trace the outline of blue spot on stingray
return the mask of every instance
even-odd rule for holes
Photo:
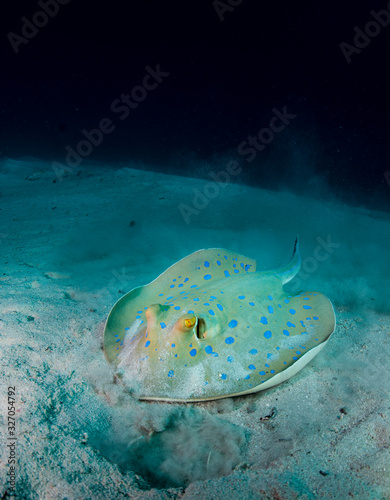
[[[287,330],[283,330],[283,334],[287,336],[291,335],[290,334]]]
[[[176,286],[174,285],[170,285],[170,288],[174,288]]]
[[[159,295],[160,297],[164,295],[165,294],[161,293]]]
[[[224,273],[224,274],[226,277],[230,276],[230,275],[229,271],[225,270]]]
[[[273,300],[273,297],[269,295],[268,294],[268,299],[271,300]]]
[[[304,300],[309,300],[309,297],[305,297]]]
[[[168,375],[168,377],[173,377],[174,373],[174,371],[173,370],[169,370]]]
[[[190,289],[191,288],[195,288],[198,286],[196,285],[191,285]]]
[[[209,345],[205,347],[205,351],[207,354],[211,354],[213,350],[212,348],[213,347]]]
[[[178,287],[183,287],[183,284],[179,284]],[[182,292],[181,291],[181,293],[182,293]]]
[[[288,304],[290,301],[288,299],[284,299],[284,303]]]
[[[222,265],[220,264],[222,263],[218,260],[216,261],[218,266]]]
[[[209,306],[209,303],[204,303],[205,306]]]
[[[251,370],[255,370],[256,369],[254,365],[252,364],[251,364],[247,367]]]
[[[121,340],[119,337],[116,341],[116,342],[120,342]]]
[[[275,373],[275,370],[272,369],[271,372],[271,374]]]
[[[179,355],[175,354],[175,358],[176,357]]]
[[[219,304],[217,304],[217,308],[221,311],[223,311],[223,306]]]
[[[174,348],[175,346],[174,342],[172,345],[171,343],[171,347]]]
[[[239,273],[239,270],[238,269],[234,269],[234,273]]]
[[[204,264],[205,267],[209,267],[210,265],[208,261],[205,261]]]
[[[232,362],[234,361],[234,357],[232,356],[228,356],[227,358],[227,362],[231,363]]]
[[[261,375],[265,375],[265,371],[260,371],[259,374]]]
[[[296,351],[296,354],[299,355],[302,353],[300,351]]]
[[[252,349],[248,352],[251,354],[257,354],[258,351],[256,349]]]
[[[234,343],[234,338],[232,337],[228,337],[225,339],[225,343],[227,344],[231,344]]]
[[[214,311],[210,309],[209,312],[210,315],[214,316],[215,315]]]
[[[299,359],[295,356],[293,356],[293,359],[295,360]]]
[[[271,353],[267,353],[267,358],[273,360],[275,357],[276,356]]]
[[[214,296],[210,296],[210,299],[214,299],[213,300],[218,298]]]
[[[294,309],[291,309],[289,310],[290,314],[294,315],[296,312]]]
[[[204,276],[204,279],[207,280],[211,279],[211,275],[209,274],[208,274]]]
[[[264,331],[264,336],[266,339],[270,339],[272,336],[272,332],[270,331],[266,331],[265,333]]]
[[[289,327],[295,327],[295,325],[289,321],[287,323],[288,328]]]
[[[193,357],[197,354],[197,350],[195,349],[193,349],[188,353]]]
[[[311,309],[312,307],[308,305],[304,305],[303,308],[306,309]]]
[[[230,321],[228,325],[231,328],[235,328],[237,325],[238,324],[236,320],[234,319]]]
[[[260,322],[265,325],[269,323],[268,322],[267,318],[263,316],[262,318],[261,316]]]
[[[268,306],[268,312],[271,314],[273,314],[273,307],[272,306]]]
[[[222,380],[226,380],[227,379],[227,375],[225,374],[221,374],[220,376]]]
[[[188,276],[187,278],[184,279],[184,282],[190,281],[189,280]]]
[[[246,375],[248,376],[244,377],[244,380],[246,380],[250,379],[250,375]]]
[[[313,316],[313,320],[318,320],[319,318],[317,316]]]
[[[176,310],[180,310],[180,306],[175,306],[174,309]]]
[[[150,345],[150,341],[149,340],[145,343],[145,347],[148,347]]]
[[[237,297],[242,300],[243,299],[245,299],[245,296],[244,295],[241,295]]]
[[[245,265],[245,269],[246,271],[250,269],[249,268],[253,265],[246,264],[248,265]]]
[[[189,310],[188,313],[189,314],[194,314],[194,311],[193,310]]]
[[[249,302],[250,307],[251,306],[254,306],[255,305],[254,302]]]
[[[162,329],[166,328],[166,324],[163,322],[161,322],[160,325]]]
[[[196,301],[199,301],[199,298],[195,298],[192,300]]]

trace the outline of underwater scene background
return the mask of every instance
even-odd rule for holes
[[[267,4],[253,0],[219,0],[96,4],[90,1],[43,0],[6,5],[1,19],[0,168],[0,410],[0,496],[5,499],[144,499],[255,499],[390,499],[389,419],[390,297],[390,225],[389,80],[390,4],[386,2],[309,4],[305,2]],[[112,305],[132,289],[148,284],[176,262],[199,249],[222,248],[254,260],[260,272],[288,263],[298,233],[302,260],[299,272],[285,287],[286,293],[321,292],[332,301],[337,325],[325,348],[297,374],[282,384],[254,394],[193,403],[141,401],[116,376],[103,351],[103,333]]]

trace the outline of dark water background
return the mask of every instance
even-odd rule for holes
[[[385,172],[389,170],[389,93],[390,5],[382,1],[358,4],[354,2],[267,2],[252,0],[174,2],[101,2],[66,0],[36,2],[7,2],[1,17],[1,33],[0,156],[15,158],[29,156],[54,160],[80,170],[90,161],[100,161],[113,167],[130,163],[134,166],[192,176],[208,177],[210,171],[226,170],[229,161],[238,161],[242,169],[235,181],[275,189],[284,185],[303,193],[326,196],[331,192],[354,204],[388,210],[390,206],[390,173],[387,181]],[[284,108],[291,117],[281,130],[271,135],[263,131],[259,150],[248,151],[243,143],[268,126],[276,111],[283,112]],[[66,158],[67,152],[77,149],[86,138],[81,132],[96,129],[107,117],[106,130],[90,147],[86,144],[79,160]],[[118,99],[133,92],[139,102],[135,108],[119,108]],[[148,72],[147,67],[163,76],[145,81],[154,89],[136,90]],[[46,9],[51,14],[38,14]]]

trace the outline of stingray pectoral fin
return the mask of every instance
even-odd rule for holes
[[[129,325],[129,318],[133,318],[135,312],[144,305],[145,287],[141,286],[133,289],[129,293],[122,297],[115,303],[110,312],[107,321],[104,332],[103,343],[104,352],[107,360],[115,365],[118,363],[118,348],[123,342],[125,334]]]
[[[304,316],[308,315],[305,321],[310,323],[313,327],[318,339],[319,343],[325,342],[335,330],[336,326],[336,318],[333,306],[328,297],[320,293],[312,292],[305,292],[301,295],[304,312]],[[309,300],[305,300],[305,298],[309,298]],[[310,309],[306,309],[309,305]]]

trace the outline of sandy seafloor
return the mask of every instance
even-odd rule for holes
[[[273,192],[235,184],[221,186],[214,197],[186,223],[178,208],[180,203],[192,204],[193,189],[204,190],[209,181],[125,168],[116,170],[88,164],[57,181],[49,162],[6,160],[0,166],[0,274],[1,438],[0,497],[9,498],[6,438],[6,386],[16,386],[17,436],[16,498],[25,499],[286,499],[390,499],[390,346],[389,283],[390,214],[344,205],[330,198],[324,201],[287,192]],[[199,248],[223,247],[257,259],[259,270],[280,266],[290,259],[296,233],[300,235],[304,272],[291,283],[292,291],[304,289],[324,292],[334,303],[338,326],[325,348],[312,362],[286,383],[258,394],[206,403],[188,404],[136,402],[114,378],[102,352],[102,334],[105,320],[114,302],[131,288],[148,283],[176,261]],[[315,256],[320,241],[333,243],[320,261]]]

